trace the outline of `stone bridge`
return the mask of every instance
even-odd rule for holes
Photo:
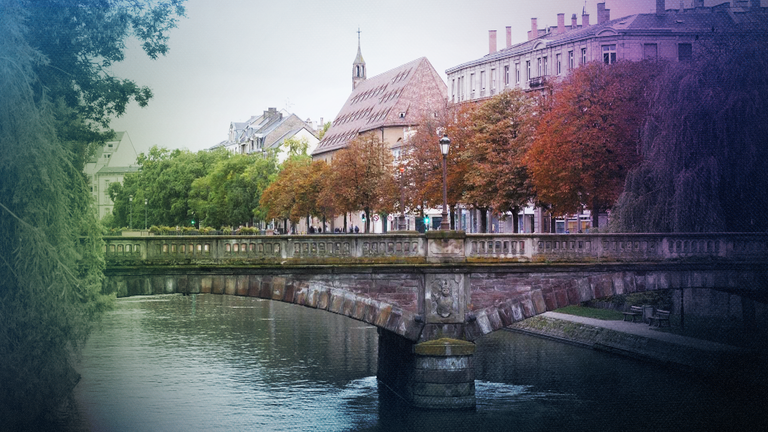
[[[475,339],[516,322],[564,306],[613,295],[663,289],[707,288],[735,293],[763,302],[768,301],[768,234],[466,234],[462,232],[431,232],[426,235],[408,232],[383,235],[207,236],[106,237],[107,288],[120,296],[169,293],[206,293],[250,296],[297,304],[348,316],[380,328],[379,378],[418,407],[474,407],[474,385],[471,362]]]

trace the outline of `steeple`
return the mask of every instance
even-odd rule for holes
[[[360,30],[358,27],[358,48],[357,55],[353,63],[353,91],[358,84],[362,81],[366,79],[366,65],[361,53],[360,42]]]

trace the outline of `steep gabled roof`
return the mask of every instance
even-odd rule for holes
[[[399,126],[412,126],[417,124],[423,115],[445,103],[447,96],[447,87],[427,59],[422,57],[366,80],[361,81],[352,92],[334,121],[313,153],[315,155],[343,148],[360,133],[384,127]]]

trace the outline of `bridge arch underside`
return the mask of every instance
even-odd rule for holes
[[[413,342],[422,342],[446,337],[471,341],[519,321],[566,306],[616,295],[658,290],[703,288],[737,294],[762,303],[768,303],[768,271],[752,265],[729,265],[722,268],[710,263],[682,267],[653,265],[568,265],[560,266],[550,264],[515,268],[486,266],[432,266],[391,268],[358,267],[338,268],[173,268],[112,269],[108,271],[105,288],[122,296],[182,293],[187,294],[209,293],[213,294],[247,296],[291,303],[347,316],[401,336]],[[431,287],[441,280],[456,281],[456,292],[447,308]]]

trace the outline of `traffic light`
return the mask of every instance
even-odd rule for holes
[[[425,227],[429,227],[429,217],[427,216],[426,215],[423,219],[423,220]]]
[[[193,218],[191,221],[191,224],[194,228],[195,224],[195,220]]]

